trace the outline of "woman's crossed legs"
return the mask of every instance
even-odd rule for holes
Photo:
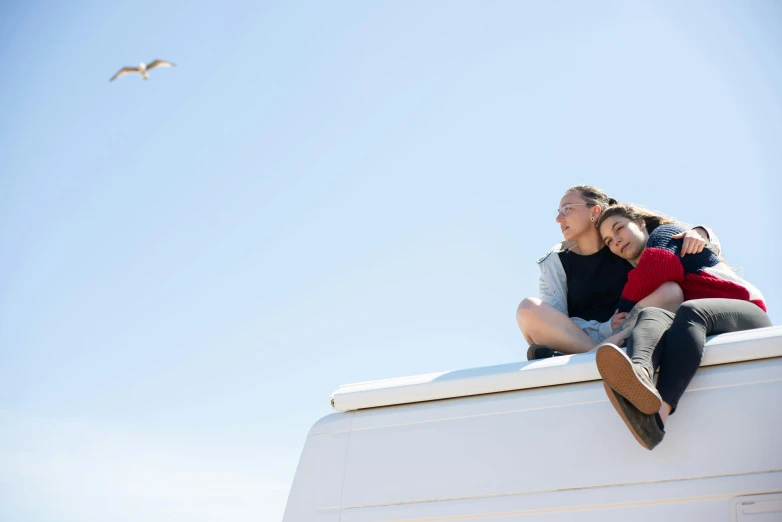
[[[555,350],[568,354],[584,353],[594,349],[603,339],[590,337],[570,318],[552,306],[536,298],[528,297],[521,302],[517,309],[516,317],[518,326],[528,343],[545,345]],[[676,310],[683,300],[683,294],[678,284],[668,281],[636,305],[640,308],[647,307],[657,307],[672,311]]]

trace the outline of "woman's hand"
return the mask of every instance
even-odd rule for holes
[[[683,239],[683,243],[681,249],[680,256],[683,257],[687,254],[695,254],[699,253],[704,249],[707,242],[705,238],[696,229],[692,229],[672,236],[672,239]]]
[[[614,318],[623,314],[624,318],[621,323],[608,338],[603,341],[605,343],[611,343],[617,346],[623,346],[624,342],[630,335],[636,323],[641,308],[636,305],[636,306],[631,309],[629,313],[625,313],[619,314],[617,310],[611,320],[613,327]]]
[[[612,331],[616,330],[625,320],[628,314],[625,312],[620,313],[618,310],[616,310],[610,320],[611,327]]]

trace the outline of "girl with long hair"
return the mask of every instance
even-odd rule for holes
[[[527,354],[529,360],[563,353],[572,354],[590,351],[612,334],[625,318],[624,312],[615,314],[616,306],[632,265],[606,248],[595,226],[603,210],[617,202],[598,188],[586,184],[569,188],[559,202],[556,220],[565,239],[537,261],[541,272],[539,281],[540,297],[526,297],[517,308],[517,323],[530,347]],[[702,227],[682,232],[679,236],[683,241],[682,254],[694,254],[702,251],[708,240],[718,248],[718,240],[711,231]],[[645,299],[643,305],[675,310],[681,300],[681,292],[677,285],[662,285]]]
[[[698,254],[682,256],[683,241],[680,236],[683,228],[665,218],[631,205],[617,205],[605,208],[597,222],[599,232],[606,246],[616,255],[636,266],[629,274],[618,305],[619,312],[627,314],[622,325],[598,347],[596,361],[609,399],[638,442],[650,451],[663,440],[666,418],[675,411],[679,401],[700,365],[707,336],[771,326],[763,296],[757,288],[736,274],[713,249],[705,249]],[[660,285],[679,285],[684,301],[675,311],[642,304]],[[618,348],[627,340],[627,354]],[[659,367],[659,374],[656,385],[652,378]]]

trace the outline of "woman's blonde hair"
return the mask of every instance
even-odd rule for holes
[[[579,185],[569,188],[565,193],[575,192],[590,206],[601,206],[601,211],[612,205],[616,205],[618,202],[613,198],[608,197],[606,193],[600,189],[596,187],[588,185]]]

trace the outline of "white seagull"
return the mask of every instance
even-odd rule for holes
[[[177,66],[173,63],[162,60],[155,60],[148,64],[141,63],[138,67],[124,67],[115,74],[110,80],[110,82],[121,76],[125,75],[125,74],[138,72],[144,80],[148,80],[148,71],[154,68],[163,66],[168,67],[172,67]]]

